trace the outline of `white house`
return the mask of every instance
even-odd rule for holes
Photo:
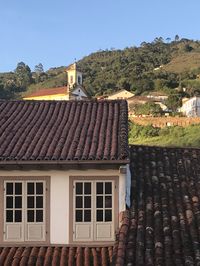
[[[115,239],[115,233],[120,223],[120,215],[130,204],[130,183],[128,137],[127,105],[125,101],[118,100],[114,101],[0,101],[0,231],[0,246],[33,245],[31,246],[52,245],[82,244],[87,245],[102,243],[112,243]]]
[[[183,102],[181,109],[180,107],[180,112],[181,112],[188,117],[200,117],[200,97],[193,97],[189,99],[188,100]]]

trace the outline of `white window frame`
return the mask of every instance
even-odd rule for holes
[[[50,232],[49,210],[50,200],[49,202],[50,177],[46,176],[36,177],[13,177],[9,176],[7,177],[0,177],[0,215],[3,219],[0,220],[0,244],[7,243],[11,244],[18,243],[41,243],[48,244],[50,241],[49,230]],[[6,238],[6,225],[10,224],[6,220],[6,196],[8,196],[6,193],[6,183],[22,183],[22,222],[15,222],[13,217],[13,222],[10,222],[11,225],[20,224],[22,225],[22,235],[21,239],[10,239],[12,240]],[[39,194],[37,195],[35,190],[34,193],[34,201],[36,204],[36,195],[40,196],[42,195],[43,199],[43,208],[37,208],[34,204],[34,210],[38,209],[43,209],[43,222],[28,222],[27,215],[27,184],[29,183],[34,183],[34,187],[36,183],[43,183],[43,194]],[[40,238],[28,237],[28,225],[34,225],[39,226],[37,225],[43,226],[42,237]],[[13,208],[10,210],[15,210],[14,204],[15,202],[13,198]],[[36,212],[34,212],[34,219],[36,219]],[[9,196],[15,197],[14,193]]]
[[[93,179],[90,177],[71,177],[72,181],[71,180],[72,183],[73,191],[71,196],[73,197],[73,218],[71,222],[72,223],[71,228],[73,232],[70,242],[83,242],[85,241],[97,243],[102,241],[111,242],[115,241],[115,231],[118,225],[118,199],[117,195],[118,189],[118,177],[101,177]],[[75,205],[75,196],[76,198],[75,189],[75,183],[84,183],[91,182],[92,184],[92,189],[91,214],[92,212],[91,219],[91,223],[90,221],[92,228],[92,237],[89,239],[85,239],[77,240],[75,236],[76,228],[75,229],[75,224],[77,223],[75,219],[76,212]],[[97,196],[96,191],[96,183],[98,183],[99,182],[103,182],[103,183],[107,182],[111,182],[112,184],[112,221],[110,222],[106,222],[96,221],[96,208],[96,200]],[[111,239],[105,238],[98,238],[95,232],[98,224],[111,224],[112,230],[112,237],[109,238]],[[88,223],[86,222],[79,222],[85,225]],[[103,211],[106,208],[102,208]],[[105,198],[105,194],[104,192],[104,196]]]

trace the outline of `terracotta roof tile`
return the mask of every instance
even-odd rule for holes
[[[68,92],[68,87],[66,86],[64,86],[62,87],[48,88],[40,89],[32,93],[29,93],[31,94],[25,96],[24,98],[29,98],[43,96],[52,95],[61,94],[66,95],[70,92]]]
[[[178,265],[200,265],[200,149],[162,148],[158,147],[136,146],[130,146],[132,182],[131,190],[132,204],[131,209],[124,212],[123,223],[118,234],[114,252],[113,260],[115,265],[165,265],[169,266]]]
[[[112,264],[113,247],[98,247],[94,248],[86,247],[18,247],[20,248],[14,247],[6,247],[4,248],[0,248],[0,266],[6,266],[10,265],[15,266],[25,266],[29,265],[40,266],[54,266],[61,265],[59,266],[72,265],[83,266],[83,265],[87,266],[96,265],[102,265],[107,266]]]
[[[0,101],[0,161],[51,161],[55,160],[66,161],[101,160],[128,160],[128,134],[127,111],[127,105],[125,101],[117,100],[115,101],[27,101]]]

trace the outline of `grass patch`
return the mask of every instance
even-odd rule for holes
[[[156,146],[160,146],[183,147],[200,147],[200,124],[192,125],[185,127],[176,126],[170,127],[166,127],[161,129],[152,127],[151,125],[147,126],[135,125],[137,124],[130,123],[129,138],[129,143],[132,144],[145,145]]]

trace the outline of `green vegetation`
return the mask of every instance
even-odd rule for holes
[[[147,115],[160,116],[162,114],[162,110],[160,106],[154,103],[149,102],[147,103],[141,104],[137,104],[133,106],[131,110],[134,111],[135,115]]]
[[[129,127],[130,127],[129,134],[129,143],[132,144],[144,145],[161,146],[184,147],[200,147],[200,124],[192,125],[185,127],[181,127],[177,126],[160,128],[156,128],[150,125],[146,126],[137,125],[130,122]]]
[[[179,100],[183,97],[196,95],[200,95],[200,41],[196,41],[185,39],[180,39],[177,34],[172,42],[169,37],[165,40],[161,37],[156,38],[150,43],[143,42],[139,47],[131,47],[121,50],[113,48],[109,50],[100,50],[85,57],[76,63],[82,69],[84,85],[88,92],[92,96],[107,95],[121,89],[126,89],[131,91],[138,95],[142,95],[150,91],[163,91],[168,94],[177,94]],[[9,73],[0,73],[0,98],[19,98],[28,93],[43,88],[56,87],[66,85],[67,82],[66,67],[52,68],[45,72],[41,63],[35,66],[34,71],[31,71],[28,65],[20,61],[14,71]]]

